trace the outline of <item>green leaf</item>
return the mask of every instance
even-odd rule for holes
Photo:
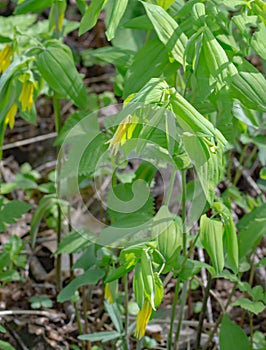
[[[167,52],[165,48],[161,42],[157,38],[147,42],[136,54],[133,60],[132,64],[129,68],[126,76],[123,96],[125,98],[129,96],[130,94],[138,92],[142,88],[153,78],[161,77],[164,78],[170,76],[177,70],[178,66],[177,62],[172,63],[169,61],[169,57]]]
[[[106,46],[108,47],[104,47],[92,50],[93,49],[83,51],[82,54],[82,58],[85,65],[85,66],[89,66],[93,64],[94,62],[99,64],[100,63],[109,63],[114,65],[121,70],[126,70],[130,64],[132,60],[134,53],[134,51],[119,48],[112,46]]]
[[[96,23],[99,15],[104,4],[105,0],[92,0],[83,17],[80,23],[79,35],[81,35],[92,28]]]
[[[109,341],[119,338],[121,335],[119,332],[115,331],[112,331],[108,332],[102,332],[87,334],[78,336],[78,339],[83,340],[92,341],[90,342],[97,341],[102,341],[103,343]]]
[[[14,224],[16,223],[16,219],[18,219],[32,208],[32,206],[26,203],[20,201],[14,200],[13,200],[4,205],[0,208],[0,232],[4,232],[6,223],[7,224]]]
[[[16,15],[29,13],[27,12],[40,12],[47,8],[51,6],[53,2],[53,0],[41,0],[43,1],[37,0],[25,0],[16,6],[14,13]]]
[[[260,178],[264,180],[266,180],[266,167],[262,167],[264,168],[261,168],[260,173]]]
[[[206,98],[213,90],[214,88],[221,89],[226,83],[226,78],[229,74],[228,69],[229,60],[224,50],[215,38],[210,30],[206,28],[203,33],[201,44],[201,49],[198,60],[195,70],[196,76],[198,80],[198,87],[199,93],[202,98]]]
[[[52,194],[53,195],[48,195],[43,197],[39,202],[37,209],[34,214],[32,219],[30,232],[31,238],[31,244],[33,248],[35,245],[37,235],[39,227],[41,221],[49,211],[53,205],[58,203],[58,199]]]
[[[154,272],[153,274],[151,259],[147,251],[143,250],[141,257],[141,266],[143,282],[144,289],[144,293],[145,297],[149,300],[153,309],[155,310],[155,303],[154,305],[155,299],[155,287]]]
[[[201,270],[202,268],[206,268],[213,276],[215,272],[214,269],[214,268],[207,264],[196,260],[188,259],[185,264],[184,268],[180,271],[179,278],[180,276],[181,281],[191,280],[194,275],[198,274]],[[179,262],[182,263],[182,260]]]
[[[24,68],[28,66],[29,62],[33,59],[23,56],[21,56],[19,59],[15,60],[1,76],[0,79],[0,124],[5,117],[11,106],[19,96],[20,90],[19,91],[20,85],[16,78],[15,80],[16,75],[19,75]],[[1,15],[0,18],[1,20]]]
[[[224,267],[223,243],[223,226],[221,222],[213,219],[208,218],[206,215],[203,215],[200,220],[200,236],[201,242],[203,246],[206,250],[211,259],[213,265],[217,273],[220,274]]]
[[[91,243],[88,239],[84,233],[77,231],[71,231],[65,236],[63,238],[58,247],[56,251],[56,254],[60,254],[64,253],[69,254],[78,252],[82,250],[89,245],[91,245]]]
[[[0,332],[5,334],[6,333],[6,329],[1,325],[0,326]]]
[[[120,312],[116,303],[110,304],[107,302],[105,302],[105,307],[117,331],[121,334],[123,330],[123,326],[122,321],[121,312]]]
[[[265,40],[264,40],[266,36],[266,29],[265,24],[261,23],[259,25],[259,30],[254,33],[251,40],[251,45],[256,53],[261,56],[263,60],[266,60],[266,47]]]
[[[226,260],[225,265],[231,269],[234,273],[238,272],[239,259],[238,258],[238,244],[236,232],[232,216],[231,215],[229,219],[226,223],[225,221],[224,232],[224,237],[223,237],[225,249],[227,254],[226,255]]]
[[[115,186],[110,190],[108,194],[107,201],[108,213],[113,220],[114,227],[117,221],[121,223],[123,219],[127,220],[129,216],[139,216],[143,214],[143,218],[144,222],[151,218],[154,214],[154,210],[153,199],[150,193],[150,189],[144,181],[139,179],[131,183],[119,184]]]
[[[260,301],[252,301],[246,298],[240,298],[233,303],[232,306],[239,306],[244,309],[248,311],[257,315],[258,314],[265,310],[265,304]]]
[[[82,109],[87,108],[87,93],[81,77],[76,69],[70,48],[57,40],[52,40],[46,42],[46,47],[36,58],[36,64],[42,76],[53,90],[61,97],[70,99],[75,105]]]
[[[29,299],[30,303],[31,303],[31,307],[34,309],[38,309],[42,307],[47,308],[51,308],[53,305],[53,303],[51,299],[46,295],[41,295],[39,296],[34,296]]]
[[[171,105],[172,109],[176,116],[177,121],[183,130],[188,132],[194,134],[202,135],[210,137],[214,137],[221,142],[221,145],[225,145],[226,141],[223,136],[213,125],[213,124],[197,111],[195,107],[190,104],[186,99],[177,92],[171,95]]]
[[[155,272],[154,275],[155,289],[154,304],[156,308],[160,305],[163,299],[164,295],[164,289],[162,281],[157,272]]]
[[[0,16],[0,21],[1,35],[13,39],[14,33],[14,31],[22,31],[27,30],[37,19],[37,15],[35,14],[21,14],[23,15],[9,16]],[[15,29],[16,26],[16,30]]]
[[[1,272],[0,275],[0,281],[7,283],[11,282],[20,281],[22,280],[22,278],[18,272],[19,271],[13,270],[6,270],[8,271]]]
[[[135,267],[135,270],[133,280],[133,289],[136,301],[139,308],[140,309],[142,308],[144,301],[144,295],[145,297],[144,290],[144,285],[142,271],[141,264],[142,263],[138,262]]]
[[[239,326],[232,322],[227,314],[226,313],[223,317],[221,327],[219,341],[220,339],[220,349],[223,350],[241,349],[242,350],[251,350],[249,341],[247,336],[244,332]]]
[[[5,350],[16,350],[15,348],[8,343],[4,341],[0,340],[0,349]]]
[[[57,298],[58,302],[62,303],[66,301],[71,299],[71,298],[75,293],[78,289],[80,287],[84,285],[93,285],[97,284],[99,280],[103,277],[105,273],[104,270],[100,269],[91,268],[85,272],[81,275],[78,276],[67,285],[59,294]]]
[[[176,21],[162,8],[158,6],[152,4],[146,3],[142,1],[142,3],[150,20],[151,21],[158,36],[161,41],[167,48],[172,54],[176,61],[182,64],[183,62],[183,58],[187,41],[185,34],[181,32]]]
[[[109,0],[110,5],[112,9],[111,15],[109,16],[108,21],[106,35],[108,40],[110,41],[114,38],[116,30],[118,26],[120,21],[124,14],[127,7],[128,1],[129,0]]]
[[[205,197],[210,204],[214,201],[214,190],[217,185],[222,178],[224,166],[223,161],[223,145],[218,142],[217,146],[211,143],[205,138],[198,137],[192,134],[183,133],[183,140],[185,149],[191,161],[194,166],[200,182]]]
[[[238,58],[237,62],[238,74],[234,67],[232,74],[230,86],[230,89],[232,97],[239,100],[245,106],[249,108],[265,112],[266,110],[266,100],[265,79],[263,75],[252,65],[246,61],[242,59]]]
[[[149,30],[153,30],[153,26],[151,21],[150,20],[147,16],[148,15],[143,15],[141,16],[135,17],[126,22],[124,25],[125,28],[140,29]]]
[[[266,209],[266,204],[262,204],[251,212],[242,217],[237,224],[237,227],[239,231],[238,237],[239,253],[239,258],[241,259],[245,257],[249,252],[253,250],[255,246],[259,243],[263,236],[266,235],[266,215],[265,217]]]
[[[124,275],[133,269],[136,263],[136,261],[133,257],[132,259],[128,261],[122,265],[117,268],[110,271],[106,279],[105,280],[106,283],[109,283],[124,276]]]

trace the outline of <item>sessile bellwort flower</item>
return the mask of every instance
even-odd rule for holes
[[[17,112],[17,108],[18,110],[16,103],[13,103],[10,108],[5,118],[5,122],[7,125],[8,123],[11,130],[14,126],[15,118],[15,116]]]
[[[8,44],[6,44],[2,50],[0,52],[0,73],[1,73],[5,72],[11,63],[11,61],[13,54],[13,48]]]
[[[104,294],[105,298],[109,304],[113,304],[114,302],[113,295],[112,295],[109,283],[108,282],[105,286]]]
[[[145,334],[146,327],[149,321],[152,311],[152,307],[150,302],[149,302],[146,298],[142,307],[139,311],[137,316],[136,327],[136,337],[139,339],[141,339]]]
[[[116,155],[118,152],[120,145],[123,145],[126,141],[127,140],[132,138],[132,134],[138,122],[138,117],[129,115],[128,115],[119,125],[114,135],[111,140],[110,140],[105,143],[109,143],[109,148],[111,152],[111,154]]]
[[[26,110],[30,111],[33,104],[33,97],[34,87],[35,83],[29,80],[23,83],[22,90],[19,97],[19,101],[21,102],[22,110],[22,112],[25,112]]]

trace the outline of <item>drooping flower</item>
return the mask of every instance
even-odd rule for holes
[[[113,296],[111,292],[110,286],[109,283],[106,283],[105,287],[104,296],[106,300],[109,304],[113,304],[114,303]]]
[[[11,129],[14,127],[15,117],[15,116],[17,112],[17,107],[16,103],[13,103],[10,108],[5,118],[5,123],[8,124]]]
[[[33,97],[34,87],[35,83],[29,80],[23,83],[22,90],[19,97],[19,101],[21,102],[22,110],[23,112],[27,110],[30,111],[33,103]]]
[[[152,307],[150,302],[149,302],[146,298],[142,307],[139,311],[137,316],[136,327],[136,337],[139,339],[141,339],[145,334],[146,327],[149,321],[152,311]]]
[[[116,155],[118,152],[120,144],[123,144],[126,140],[131,138],[134,130],[138,122],[138,117],[130,115],[128,115],[119,125],[112,139],[106,142],[110,144],[109,147],[110,150],[113,155]]]
[[[0,73],[2,73],[8,68],[11,63],[11,59],[13,54],[13,48],[8,44],[7,43],[1,51],[0,54]]]

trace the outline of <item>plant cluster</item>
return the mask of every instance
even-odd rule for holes
[[[82,345],[94,342],[115,344],[116,348],[129,349],[135,344],[138,349],[156,347],[145,334],[148,322],[154,317],[164,298],[164,290],[170,279],[176,280],[166,349],[177,349],[187,296],[200,271],[206,271],[207,280],[202,282],[203,296],[194,348],[198,350],[210,348],[218,331],[220,350],[242,349],[266,349],[262,333],[253,331],[253,316],[265,311],[266,295],[264,287],[254,282],[254,272],[257,267],[265,267],[265,258],[257,257],[257,248],[266,234],[265,174],[266,98],[265,80],[266,42],[266,3],[261,0],[192,0],[188,1],[170,0],[92,0],[88,5],[85,0],[75,1],[83,19],[79,23],[65,19],[66,0],[19,0],[11,17],[0,17],[0,147],[7,127],[13,128],[18,114],[30,123],[36,123],[36,101],[41,94],[53,99],[58,155],[56,174],[50,173],[48,184],[38,184],[39,174],[26,165],[12,183],[1,184],[0,215],[0,231],[4,231],[6,226],[32,208],[26,203],[8,200],[14,190],[23,188],[30,199],[32,190],[44,193],[33,213],[31,228],[31,247],[34,248],[41,223],[44,217],[57,234],[56,261],[58,302],[72,301],[75,307]],[[72,31],[78,29],[81,36],[96,25],[100,12],[104,11],[107,39],[111,46],[81,51],[80,58],[85,66],[112,64],[115,68],[114,93],[124,104],[116,107],[115,112],[101,122],[92,95],[87,91],[70,47],[64,43],[64,38]],[[104,306],[114,326],[112,331],[89,333],[85,293],[95,285],[102,285],[105,299]],[[0,253],[0,282],[5,283],[21,278],[16,270],[25,266],[25,256],[20,254],[24,243],[13,235]],[[212,325],[206,341],[202,343],[203,326],[212,285],[216,279],[226,279],[233,283],[225,305],[221,304],[220,315]],[[97,233],[78,222],[73,223],[71,213],[75,211],[77,202],[81,203],[85,213],[90,212],[81,193],[94,186],[98,199],[100,215],[94,214],[101,228]],[[228,309],[233,306],[242,308],[242,324],[247,313],[249,320],[249,337],[228,315]],[[60,255],[69,253],[71,265],[71,281],[62,289]],[[162,205],[156,209],[154,192],[158,178],[162,174],[165,192]],[[67,99],[77,108],[63,124],[60,109],[61,99]],[[84,329],[78,311],[81,293],[84,313]],[[40,13],[50,7],[48,20],[37,20]],[[113,103],[113,99],[104,94],[101,99],[103,105]],[[258,177],[252,178],[249,170],[254,162]],[[31,301],[37,307],[48,301],[44,298]],[[244,296],[232,302],[236,289]],[[205,251],[205,260],[197,258],[199,251]],[[74,263],[72,255],[77,253],[81,255]],[[179,305],[179,315],[176,323],[176,306]],[[76,269],[82,269],[82,274],[75,276]],[[258,63],[256,67],[251,62],[255,56]],[[248,185],[249,191],[243,191],[243,184]]]

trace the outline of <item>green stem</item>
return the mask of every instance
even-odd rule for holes
[[[0,162],[2,161],[3,151],[2,149],[4,141],[4,137],[7,124],[4,122],[3,121],[0,133]]]
[[[172,307],[171,315],[170,326],[168,336],[167,346],[167,350],[171,350],[172,346],[173,329],[175,317],[177,304],[179,291],[180,281],[179,276],[176,282],[175,289],[175,290]]]
[[[165,199],[165,205],[168,206],[170,202],[171,196],[171,195],[173,191],[174,182],[176,173],[175,171],[172,171],[169,184]]]
[[[78,307],[77,302],[72,303],[74,304],[75,314],[77,322],[79,334],[81,334],[79,335],[83,334],[83,330],[82,326],[81,319]],[[82,346],[82,350],[85,350],[85,341],[81,341]]]
[[[74,273],[73,269],[74,261],[73,253],[70,253],[69,256],[69,266],[70,280],[72,281],[74,278]],[[72,227],[71,222],[71,208],[69,202],[68,205],[68,232],[71,232]]]
[[[252,350],[253,348],[253,315],[250,311],[249,313],[249,317],[250,333],[250,344]]]
[[[250,153],[244,162],[244,159],[248,150],[249,144],[246,144],[243,150],[239,160],[239,167],[238,167],[234,178],[233,185],[237,186],[236,185],[238,182],[241,176],[243,170],[252,159],[257,152],[257,146],[254,146],[253,150]]]
[[[209,336],[209,337],[202,350],[207,350],[209,347],[210,343],[211,343],[216,332],[220,324],[225,313],[231,302],[231,300],[235,292],[237,286],[237,282],[235,282],[231,291],[228,297],[227,302],[224,308],[224,312],[221,312],[218,318],[212,331]]]
[[[142,348],[143,339],[137,341],[137,346],[136,350],[141,350]]]
[[[211,284],[212,279],[210,273],[208,273],[208,277],[207,284],[205,289],[203,301],[202,308],[199,321],[199,325],[198,325],[196,341],[195,350],[200,350],[200,346],[202,330],[203,326],[204,318],[206,313],[207,307],[207,302],[209,297]]]
[[[62,121],[60,105],[60,100],[56,94],[57,93],[54,93],[53,98],[53,103],[55,122],[55,126],[57,134],[59,134],[62,125]],[[59,254],[57,255],[56,266],[56,281],[57,291],[60,291],[62,289],[61,272],[61,255]],[[61,239],[62,224],[61,215],[61,210],[60,205],[58,202],[57,211],[58,209],[57,228],[57,246],[59,246]],[[61,162],[61,158],[59,153],[58,151],[59,157],[58,156],[57,177],[57,196],[60,197],[60,184]]]
[[[58,94],[54,93],[53,98],[53,108],[54,110],[55,124],[56,131],[59,135],[62,125],[62,118],[61,113],[60,98],[56,95]]]
[[[128,283],[127,274],[125,274],[123,278],[124,290],[125,295],[124,302],[125,313],[124,330],[125,334],[124,345],[124,349],[127,350],[128,348],[128,312]]]
[[[86,295],[86,290],[85,286],[83,286],[81,287],[82,301],[83,313],[85,325],[84,328],[84,333],[87,334],[89,333],[89,326],[87,312],[88,311]],[[86,344],[86,350],[90,350],[91,349],[91,345],[90,341],[87,341]]]
[[[186,254],[186,241],[187,237],[186,228],[186,171],[182,169],[182,212],[183,234],[183,250],[184,260],[181,266],[180,271],[183,269],[190,253]],[[168,341],[167,350],[171,350],[172,346],[173,330],[174,323],[179,290],[180,282],[179,277],[176,282],[174,298],[173,302],[171,315],[170,326],[168,337]],[[185,281],[183,288],[184,292],[184,294],[182,290],[182,297],[180,309],[180,313],[178,325],[176,334],[175,338],[178,342],[178,339],[180,331],[183,315],[182,302],[185,302],[186,298],[186,292],[187,286]],[[185,293],[185,298],[184,296]]]
[[[186,218],[186,181],[186,171],[184,170],[181,171],[182,175],[182,215],[183,233],[183,255],[186,256],[186,241],[187,237]]]
[[[184,282],[181,295],[181,300],[179,316],[177,328],[175,336],[174,346],[174,350],[178,350],[178,343],[181,329],[184,313],[185,304],[186,304],[187,293],[189,281],[188,280]]]

